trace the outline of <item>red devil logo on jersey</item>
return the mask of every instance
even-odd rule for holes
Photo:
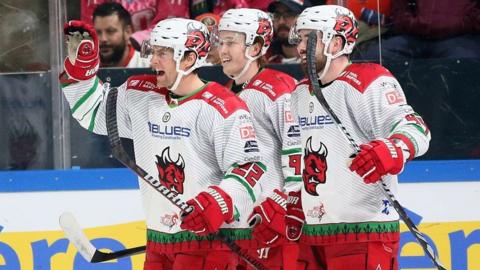
[[[305,188],[308,193],[315,196],[319,196],[316,190],[317,185],[321,183],[325,183],[326,179],[327,163],[326,159],[328,152],[326,146],[322,143],[320,143],[320,147],[317,151],[312,148],[312,137],[309,137],[306,144],[304,156],[304,169],[302,173],[302,176]]]
[[[256,32],[258,35],[263,37],[264,39],[264,47],[270,46],[271,40],[273,35],[272,26],[270,22],[267,18],[259,18],[258,24],[259,24],[258,28]]]
[[[192,50],[197,52],[199,58],[200,57],[206,57],[208,53],[210,50],[210,46],[209,35],[200,28],[195,28],[193,24],[191,22],[187,27],[187,39],[185,43],[185,47]]]
[[[345,15],[339,15],[336,20],[336,25],[335,23],[334,30],[336,31],[344,34],[347,40],[346,39],[347,44],[351,44],[357,40],[359,30],[355,22],[349,16]]]
[[[185,164],[183,157],[179,154],[177,159],[175,162],[171,159],[170,154],[170,147],[166,147],[162,152],[161,158],[156,154],[157,160],[156,164],[159,174],[159,179],[162,185],[163,185],[169,189],[178,193],[183,194],[184,190],[184,185],[185,176],[184,172]]]

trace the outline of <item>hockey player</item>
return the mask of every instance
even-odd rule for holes
[[[429,147],[430,133],[422,118],[407,104],[405,96],[399,83],[389,71],[380,65],[372,63],[351,64],[348,60],[356,41],[358,32],[357,23],[351,11],[340,6],[324,5],[305,9],[298,18],[290,39],[298,43],[297,48],[302,60],[302,65],[306,66],[306,45],[310,31],[317,31],[318,39],[315,57],[323,95],[346,129],[360,145],[361,151],[351,160],[353,150],[341,131],[336,126],[328,112],[323,108],[312,91],[311,83],[307,80],[301,81],[292,95],[292,110],[299,121],[303,154],[302,174],[303,186],[298,190],[289,194],[287,206],[287,237],[292,240],[300,239],[300,253],[306,269],[326,269],[330,270],[347,269],[398,269],[399,227],[398,215],[381,192],[376,183],[382,178],[391,191],[395,193],[397,189],[397,175],[403,170],[405,162],[425,153]]]
[[[195,70],[204,63],[210,48],[209,33],[204,24],[194,20],[175,18],[160,21],[153,30],[149,42],[144,43],[142,51],[151,57],[151,67],[157,74],[133,76],[118,88],[117,117],[120,136],[133,139],[136,163],[151,175],[157,175],[163,185],[177,193],[178,197],[194,207],[194,211],[182,219],[182,213],[168,200],[140,179],[140,187],[146,215],[147,233],[147,244],[145,270],[173,269],[235,269],[240,258],[223,244],[206,236],[222,228],[223,233],[234,240],[250,241],[241,230],[231,229],[245,227],[260,188],[258,183],[267,168],[260,162],[260,154],[250,114],[244,102],[218,83],[206,83],[199,79]],[[105,107],[106,94],[101,82],[96,76],[98,65],[98,42],[94,28],[79,21],[70,21],[64,28],[68,39],[69,55],[65,62],[65,72],[61,77],[63,91],[71,107],[73,116],[85,129],[100,134],[106,134]]]
[[[262,57],[266,52],[271,44],[273,33],[272,21],[265,12],[255,9],[229,9],[222,17],[219,24],[219,53],[224,73],[232,79],[226,86],[245,101],[252,114],[257,137],[262,147],[262,152],[268,169],[261,183],[263,197],[255,208],[250,218],[250,223],[255,226],[253,230],[253,237],[259,240],[259,245],[251,249],[252,256],[256,256],[270,269],[295,269],[296,258],[295,254],[296,244],[284,245],[285,231],[286,191],[291,184],[301,182],[300,169],[300,158],[301,154],[298,125],[291,116],[289,97],[296,84],[295,79],[284,73],[263,67],[264,63]],[[286,257],[287,250],[290,256]]]

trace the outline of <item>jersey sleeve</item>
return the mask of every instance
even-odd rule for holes
[[[357,122],[365,135],[371,139],[390,138],[399,143],[405,153],[404,157],[409,160],[422,155],[428,150],[429,142],[431,138],[430,131],[420,115],[414,111],[412,107],[407,104],[405,95],[398,81],[392,76],[381,76],[374,81],[366,88],[364,93],[354,93],[350,92],[349,101],[348,103],[351,107],[350,111],[356,115]]]
[[[247,216],[251,211],[253,205],[261,192],[261,188],[258,183],[261,179],[266,170],[266,166],[261,161],[261,155],[252,120],[250,113],[245,110],[238,110],[225,119],[214,124],[213,129],[214,138],[213,139],[217,161],[224,173],[224,177],[219,186],[230,195],[236,208],[236,212],[241,216]]]
[[[300,130],[296,120],[293,116],[291,108],[291,94],[284,94],[282,97],[275,100],[267,110],[277,137],[280,139],[282,147],[281,152],[281,156],[282,170],[284,178],[284,188],[288,190],[291,185],[302,181],[301,174],[301,153]]]
[[[287,194],[292,191],[298,191],[302,189],[303,183],[302,177],[303,163],[303,159],[302,154],[303,154],[301,142],[301,130],[298,124],[298,108],[300,101],[300,88],[308,87],[304,84],[299,84],[292,93],[289,98],[286,102],[285,106],[286,106],[285,110],[288,112],[289,111],[293,120],[292,126],[296,129],[296,133],[298,133],[298,145],[299,151],[298,156],[295,156],[293,160],[289,160],[289,166],[292,161],[291,168],[295,168],[295,174],[296,176],[298,171],[298,178],[294,178],[293,181],[289,181],[285,180],[284,191]],[[287,131],[287,138],[288,136],[288,129]],[[281,161],[284,162],[284,160]]]
[[[75,118],[82,127],[96,134],[107,135],[106,122],[106,105],[108,89],[105,89],[103,83],[96,76],[91,79],[83,81],[72,81],[63,76],[68,76],[65,74],[60,78],[62,90],[66,99],[69,104],[73,118]],[[117,106],[117,121],[119,132],[121,137],[131,138],[131,126],[128,114],[126,102],[126,83],[118,87]]]

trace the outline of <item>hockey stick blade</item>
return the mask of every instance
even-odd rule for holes
[[[308,36],[307,45],[307,69],[308,77],[312,85],[314,94],[323,108],[327,111],[334,121],[336,125],[349,142],[350,146],[355,150],[355,154],[360,153],[360,148],[330,106],[323,95],[319,82],[318,75],[316,68],[316,61],[317,31],[311,31]],[[417,241],[434,264],[439,270],[447,270],[441,263],[438,257],[431,246],[427,241],[425,237],[409,217],[401,205],[397,200],[393,194],[388,188],[382,178],[377,186],[397,212]]]
[[[115,157],[126,166],[137,174],[140,178],[146,182],[176,206],[183,211],[183,216],[193,211],[193,207],[188,205],[177,196],[179,195],[161,184],[161,182],[154,177],[150,175],[133,161],[125,150],[121,142],[118,130],[116,109],[118,89],[114,87],[108,91],[106,110],[107,133],[114,158]],[[259,261],[254,257],[248,254],[248,251],[243,249],[227,236],[220,233],[212,234],[216,239],[221,241],[246,262],[255,269],[260,270],[267,270],[267,268]]]
[[[92,263],[97,263],[116,259],[142,253],[145,252],[146,247],[142,246],[123,250],[115,252],[103,252],[95,248],[91,242],[87,238],[82,229],[73,215],[73,214],[66,212],[61,215],[59,219],[59,223],[62,229],[69,240],[76,248],[80,253],[85,260]]]

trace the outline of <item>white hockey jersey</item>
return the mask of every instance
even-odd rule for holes
[[[177,99],[172,99],[167,89],[157,89],[155,75],[130,76],[129,80],[118,88],[117,109],[117,117],[120,136],[133,139],[136,163],[151,175],[157,176],[161,183],[170,189],[176,191],[183,201],[187,201],[211,185],[218,185],[231,196],[238,217],[236,221],[222,228],[248,228],[246,221],[260,192],[260,187],[257,183],[267,169],[260,161],[261,156],[250,114],[244,102],[223,86],[212,82],[207,84],[190,95]],[[183,251],[212,247],[212,238],[199,237],[180,228],[180,210],[142,180],[139,180],[146,216],[148,232],[148,240],[156,242],[160,250]],[[99,78],[95,77],[87,81],[73,82],[64,81],[63,90],[71,108],[73,116],[85,129],[100,134],[106,134],[105,107],[106,95]],[[249,240],[250,235],[237,230],[224,230],[234,239]]]
[[[150,67],[150,59],[144,58],[143,59],[140,55],[140,53],[132,48],[134,47],[129,47],[134,50],[133,51],[133,54],[130,59],[129,57],[128,64],[124,67],[133,68],[145,68]]]
[[[310,81],[301,81],[292,95],[292,108],[300,126],[302,148],[302,175],[303,179],[302,202],[306,220],[301,241],[310,244],[317,244],[397,239],[399,230],[398,215],[381,192],[376,184],[365,184],[362,178],[348,169],[350,157],[354,152],[348,141],[337,127],[328,113],[321,105],[311,90]],[[400,137],[406,142],[411,154],[410,159],[423,154],[427,151],[431,134],[420,116],[407,104],[405,96],[398,82],[388,70],[378,64],[350,64],[337,80],[323,87],[322,92],[329,105],[358,144],[368,143],[373,140],[393,136]],[[394,194],[397,189],[397,176],[389,175],[383,178]]]
[[[143,58],[140,56],[140,52],[135,50],[132,45],[128,45],[129,52],[127,58],[121,63],[120,63],[118,67],[135,68],[145,68],[150,67],[150,59],[148,58]],[[102,63],[100,63],[100,67],[102,67]]]
[[[272,194],[274,189],[289,192],[291,184],[297,185],[296,183],[301,182],[301,156],[300,133],[298,125],[292,116],[290,105],[290,100],[291,92],[295,89],[296,80],[285,73],[276,70],[268,69],[262,69],[246,84],[238,95],[247,105],[252,115],[257,138],[260,143],[265,164],[268,169],[260,183],[262,187],[262,193],[265,198]],[[231,80],[227,86],[231,86],[233,82]]]

